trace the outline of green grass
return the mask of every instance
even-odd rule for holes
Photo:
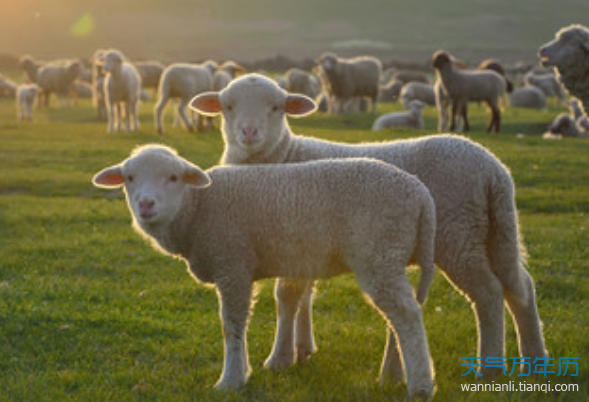
[[[122,194],[94,189],[89,180],[98,170],[127,156],[135,145],[159,141],[178,148],[182,155],[206,168],[216,163],[224,146],[217,132],[190,134],[170,127],[166,136],[155,135],[149,102],[142,109],[143,128],[139,134],[106,135],[104,123],[97,122],[88,102],[74,109],[37,111],[35,123],[16,123],[12,102],[2,100],[0,110],[0,401],[295,401],[404,400],[404,387],[379,387],[376,383],[384,342],[384,321],[365,303],[350,275],[320,283],[314,310],[319,352],[306,364],[276,374],[260,368],[271,348],[275,317],[271,282],[263,282],[248,337],[253,376],[240,392],[218,394],[210,389],[220,375],[223,352],[215,292],[191,280],[182,262],[159,255],[134,233]],[[556,393],[493,392],[462,393],[462,356],[476,356],[476,328],[469,304],[438,274],[425,309],[425,319],[437,376],[437,401],[579,401],[589,399],[589,315],[586,305],[589,289],[589,142],[580,140],[544,141],[538,135],[554,115],[550,113],[506,110],[504,118],[506,132],[495,136],[481,133],[489,115],[473,106],[473,139],[494,151],[512,171],[516,183],[522,230],[530,255],[529,268],[537,283],[538,303],[551,356],[579,356],[579,377],[548,376],[549,382],[579,383],[582,392]],[[335,117],[318,114],[290,122],[297,132],[343,142],[376,141],[425,135],[429,130],[370,132],[371,115]],[[514,330],[509,319],[507,327],[507,356],[517,356]],[[426,123],[430,132],[435,125],[435,111],[426,110]],[[381,106],[383,112],[399,106]]]

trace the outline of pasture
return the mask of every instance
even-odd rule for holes
[[[404,400],[406,388],[376,384],[385,338],[384,321],[367,305],[350,275],[320,282],[314,308],[318,353],[307,363],[275,374],[260,367],[271,350],[275,326],[275,313],[271,281],[261,283],[258,300],[249,328],[248,344],[253,373],[248,384],[238,392],[220,393],[211,390],[221,371],[223,350],[216,292],[192,281],[182,262],[160,255],[134,233],[122,193],[97,190],[89,183],[94,172],[127,156],[134,146],[157,141],[177,148],[184,157],[206,168],[217,163],[224,145],[217,130],[193,134],[171,127],[171,113],[166,121],[167,135],[158,136],[153,125],[153,102],[146,102],[141,109],[142,128],[139,133],[106,135],[106,124],[97,120],[88,100],[72,109],[37,110],[34,123],[17,123],[12,100],[0,100],[0,401],[20,402],[69,401],[379,401]],[[461,357],[476,356],[476,327],[471,308],[438,271],[423,313],[436,372],[437,401],[580,401],[589,399],[589,313],[586,307],[589,287],[589,140],[545,141],[540,135],[556,113],[506,109],[502,134],[492,135],[482,133],[489,116],[482,108],[471,107],[473,130],[469,137],[489,148],[511,169],[515,180],[522,233],[529,252],[529,270],[536,282],[538,304],[550,357],[579,357],[578,377],[548,375],[537,383],[579,383],[579,392],[462,392],[460,384],[476,382],[472,376],[460,377],[465,371]],[[290,122],[296,133],[347,142],[379,141],[420,136],[433,132],[436,122],[434,108],[425,110],[426,130],[370,132],[373,115],[330,116],[320,113]],[[514,330],[507,318],[507,356],[518,356]],[[501,377],[495,382],[534,381],[532,377]],[[379,105],[379,113],[398,109],[402,106]]]

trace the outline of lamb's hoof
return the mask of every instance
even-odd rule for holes
[[[296,358],[297,363],[304,363],[308,361],[311,357],[311,356],[317,352],[317,348],[313,345],[299,345],[301,344],[297,345],[297,360]]]
[[[277,371],[288,369],[289,367],[293,366],[294,362],[293,356],[275,355],[271,355],[264,363],[264,368],[267,369]]]
[[[215,385],[215,389],[221,391],[230,391],[235,390],[242,386],[246,383],[247,379],[237,379],[221,378]]]
[[[413,402],[427,402],[431,400],[433,395],[433,390],[417,390],[413,392],[412,392],[409,399]]]

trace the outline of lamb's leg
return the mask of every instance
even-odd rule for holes
[[[231,278],[225,281],[216,283],[220,302],[220,314],[222,319],[224,342],[224,364],[222,373],[220,378],[215,386],[218,389],[234,389],[246,383],[251,370],[248,359],[246,333],[251,301],[252,287],[251,282],[244,280],[242,281],[235,278]]]
[[[162,95],[158,101],[154,109],[154,113],[155,123],[157,131],[159,134],[163,134],[162,117],[165,107],[167,103],[168,99],[166,96]]]
[[[186,114],[186,107],[188,103],[189,100],[183,101],[185,100],[181,100],[178,104],[177,110],[185,126],[188,131],[193,132],[193,126],[191,122],[189,120]]]
[[[131,131],[131,120],[134,119],[134,114],[132,110],[132,105],[130,102],[126,101],[125,103],[124,101],[125,115],[125,128],[127,134]]]
[[[283,369],[293,365],[296,357],[298,361],[304,360],[315,351],[312,329],[311,306],[313,283],[312,281],[277,279],[275,289],[275,295],[278,313],[276,334],[273,349],[264,366],[271,369]],[[295,350],[295,335],[296,337],[296,353]]]
[[[470,127],[468,119],[468,109],[467,104],[465,101],[463,104],[462,102],[460,109],[462,114],[463,120],[463,132],[467,132],[470,131]]]
[[[455,131],[456,129],[456,118],[458,111],[458,104],[457,102],[453,100],[452,102],[451,109],[451,119],[449,131]]]
[[[356,276],[363,291],[371,298],[375,305],[383,314],[386,318],[389,331],[394,330],[397,335],[402,356],[402,360],[406,375],[408,388],[410,397],[428,399],[434,394],[434,376],[425,329],[423,322],[421,309],[414,296],[413,289],[404,272],[405,267],[399,264],[392,268],[389,266],[378,269],[355,270]],[[389,337],[388,342],[394,341],[394,337]]]
[[[390,329],[387,332],[387,337],[385,351],[380,372],[380,381],[383,385],[390,380],[395,384],[404,382],[404,372],[400,354],[397,345],[396,333]]]
[[[108,134],[112,134],[114,130],[115,118],[116,120],[115,113],[115,109],[116,105],[111,102],[108,102],[107,106],[108,112]]]

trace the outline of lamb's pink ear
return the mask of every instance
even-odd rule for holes
[[[184,182],[192,186],[199,188],[203,188],[207,187],[211,185],[211,180],[209,175],[204,171],[197,166],[187,162],[185,171],[183,177]]]
[[[192,99],[190,103],[190,107],[195,111],[201,114],[210,116],[219,114],[221,111],[221,105],[218,92],[206,92],[196,96]]]
[[[92,180],[94,186],[104,188],[116,188],[121,186],[126,182],[122,173],[121,165],[115,165],[104,169],[95,175]]]
[[[312,113],[316,110],[316,105],[314,101],[308,97],[304,95],[292,94],[288,94],[285,103],[285,112],[290,116],[297,117],[301,117],[306,116]]]

